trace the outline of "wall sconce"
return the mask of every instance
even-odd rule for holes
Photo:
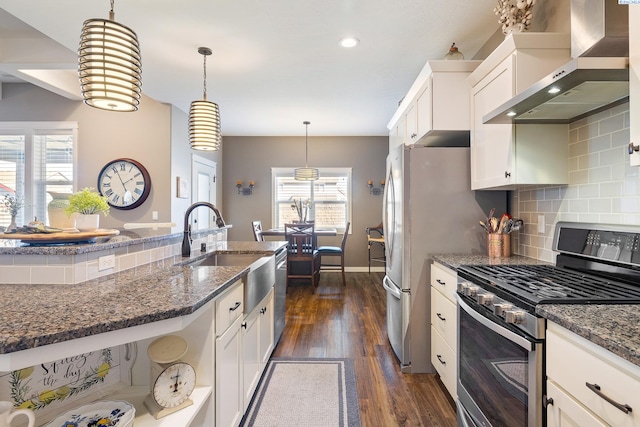
[[[382,192],[385,184],[385,180],[380,181],[380,187],[374,187],[373,181],[372,180],[368,180],[368,184],[367,184],[369,188],[370,194],[375,195],[380,195]]]
[[[242,187],[243,182],[239,179],[236,184],[237,189],[238,193],[246,196],[248,195],[252,195],[252,192],[255,185],[255,183],[253,180],[249,182],[249,186],[247,187]]]

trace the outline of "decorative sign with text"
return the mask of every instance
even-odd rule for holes
[[[26,408],[34,411],[39,422],[64,409],[71,403],[75,405],[81,402],[98,399],[126,385],[130,385],[130,370],[135,360],[135,344],[127,344],[73,356],[9,372],[0,372],[0,400],[13,402],[15,408]]]

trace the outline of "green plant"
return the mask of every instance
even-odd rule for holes
[[[11,216],[16,216],[19,210],[24,206],[23,199],[16,194],[16,196],[5,195],[3,199],[2,203],[7,211],[9,212]]]
[[[88,187],[74,194],[69,197],[69,206],[65,208],[65,213],[69,216],[74,213],[78,213],[88,215],[102,213],[106,216],[108,215],[110,208],[107,202],[107,198],[92,190],[95,189]]]

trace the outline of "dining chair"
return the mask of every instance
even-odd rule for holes
[[[383,229],[383,225],[381,222],[378,226],[374,227],[366,227],[365,231],[367,235],[368,257],[368,261],[369,275],[371,271],[371,261],[385,263],[385,272],[386,270],[385,241]],[[382,252],[382,253],[373,257],[371,255],[372,247],[374,251],[378,250]]]
[[[262,233],[262,228],[261,221],[257,220],[258,221],[252,221],[252,227],[253,233],[255,240],[256,241],[260,242],[265,241],[264,237]]]
[[[318,286],[320,270],[320,265],[318,252],[316,246],[315,224],[303,223],[297,223],[295,224],[285,224],[285,238],[288,243],[287,272],[287,290],[292,279],[311,279],[312,291]]]
[[[320,270],[340,270],[342,274],[342,278],[343,286],[346,286],[345,272],[344,269],[345,261],[344,263],[345,248],[350,226],[350,222],[347,222],[341,243],[341,246],[319,246],[317,250],[320,257]],[[340,257],[340,264],[330,263],[331,264],[324,263],[325,257]]]

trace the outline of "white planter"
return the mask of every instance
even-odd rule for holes
[[[80,231],[93,231],[99,228],[99,214],[83,215],[85,214],[78,214],[75,220],[76,228]]]

